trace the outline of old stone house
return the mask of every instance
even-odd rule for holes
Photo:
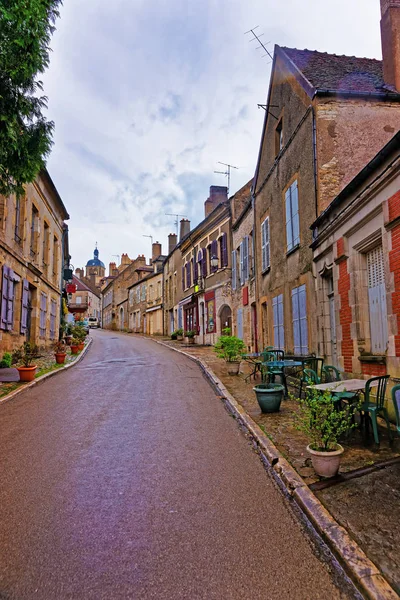
[[[179,303],[179,310],[183,310],[183,330],[196,332],[195,342],[203,344],[214,344],[222,329],[231,323],[232,314],[231,303],[231,273],[230,206],[227,196],[227,188],[219,186],[210,186],[210,197],[205,202],[205,219],[185,236],[180,245],[182,257],[181,278],[182,299]]]
[[[317,299],[315,316],[318,326],[318,351],[330,363],[353,375],[379,375],[388,373],[393,377],[400,378],[400,131],[356,176],[341,192],[313,224],[313,244]]]
[[[317,350],[317,322],[314,317],[316,300],[312,268],[311,232],[310,226],[340,192],[400,128],[400,97],[397,74],[400,64],[399,58],[398,31],[400,0],[381,0],[383,61],[363,58],[340,56],[308,50],[300,50],[276,46],[259,155],[253,186],[259,334],[260,345],[272,344],[276,347],[302,354]]]
[[[27,340],[42,346],[49,345],[58,339],[61,307],[61,296],[64,285],[63,276],[63,269],[69,258],[68,245],[68,229],[64,221],[70,218],[47,170],[42,170],[34,182],[25,186],[25,194],[21,196],[0,197],[0,257],[1,279],[0,336],[1,352],[13,350]]]
[[[129,329],[129,290],[131,286],[153,270],[152,265],[146,265],[146,260],[144,255],[140,255],[132,261],[127,254],[122,254],[121,259],[121,263],[118,268],[115,263],[110,263],[109,268],[109,276],[103,279],[103,286],[101,292],[102,298],[103,320],[103,327],[122,330]]]
[[[75,274],[73,277],[72,282],[76,287],[76,292],[73,293],[68,301],[68,311],[73,314],[76,320],[92,317],[97,318],[100,324],[101,322],[101,306],[100,291],[92,282],[81,275],[81,270],[77,268]]]
[[[164,278],[164,292],[163,296],[164,314],[164,331],[166,335],[171,335],[175,330],[183,328],[182,309],[179,312],[179,303],[182,298],[183,291],[180,283],[182,264],[182,257],[180,249],[180,243],[185,235],[186,228],[190,231],[190,222],[182,218],[180,225],[180,240],[177,244],[177,234],[169,234],[168,239],[168,254],[165,260],[163,268]]]
[[[230,198],[232,221],[232,251],[231,256],[232,274],[231,286],[232,290],[232,333],[244,341],[249,352],[258,350],[257,328],[256,292],[255,279],[253,227],[254,229],[254,215],[251,191],[252,180],[251,180]]]

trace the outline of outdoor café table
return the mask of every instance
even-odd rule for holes
[[[345,380],[334,382],[312,385],[306,387],[316,389],[323,391],[346,392],[364,392],[367,380],[355,379],[348,379],[350,380]],[[378,385],[377,380],[370,385],[374,386]]]
[[[302,366],[302,362],[301,361],[291,360],[276,360],[274,361],[270,361],[264,362],[263,361],[262,366],[268,368],[277,368],[282,369],[294,367]],[[287,392],[287,388],[285,384],[285,388]]]
[[[259,357],[260,359],[261,353],[256,352],[258,353],[251,353],[243,354],[242,356],[242,360],[243,360],[252,366],[253,369],[251,373],[245,377],[245,381],[246,381],[256,374],[259,369],[260,369],[261,361],[257,360]]]

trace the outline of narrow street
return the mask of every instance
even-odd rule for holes
[[[1,439],[0,518],[0,598],[24,600],[103,599],[266,599],[327,600],[352,597],[335,586],[333,573],[317,558],[309,539],[234,420],[228,414],[195,363],[149,340],[99,330],[90,333],[95,341],[82,363],[0,406]]]

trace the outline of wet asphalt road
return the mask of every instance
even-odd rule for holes
[[[85,359],[78,365],[0,406],[0,599],[36,600],[91,599],[161,599],[226,599],[303,600],[349,598],[339,592],[326,565],[316,557],[309,542],[286,502],[234,421],[226,411],[194,362],[149,340],[103,331],[94,331],[94,343]]]

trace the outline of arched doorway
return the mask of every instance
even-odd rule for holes
[[[231,308],[227,305],[223,305],[220,310],[219,312],[220,326],[220,330],[222,334],[223,329],[228,328],[230,329],[232,334],[232,313]]]

